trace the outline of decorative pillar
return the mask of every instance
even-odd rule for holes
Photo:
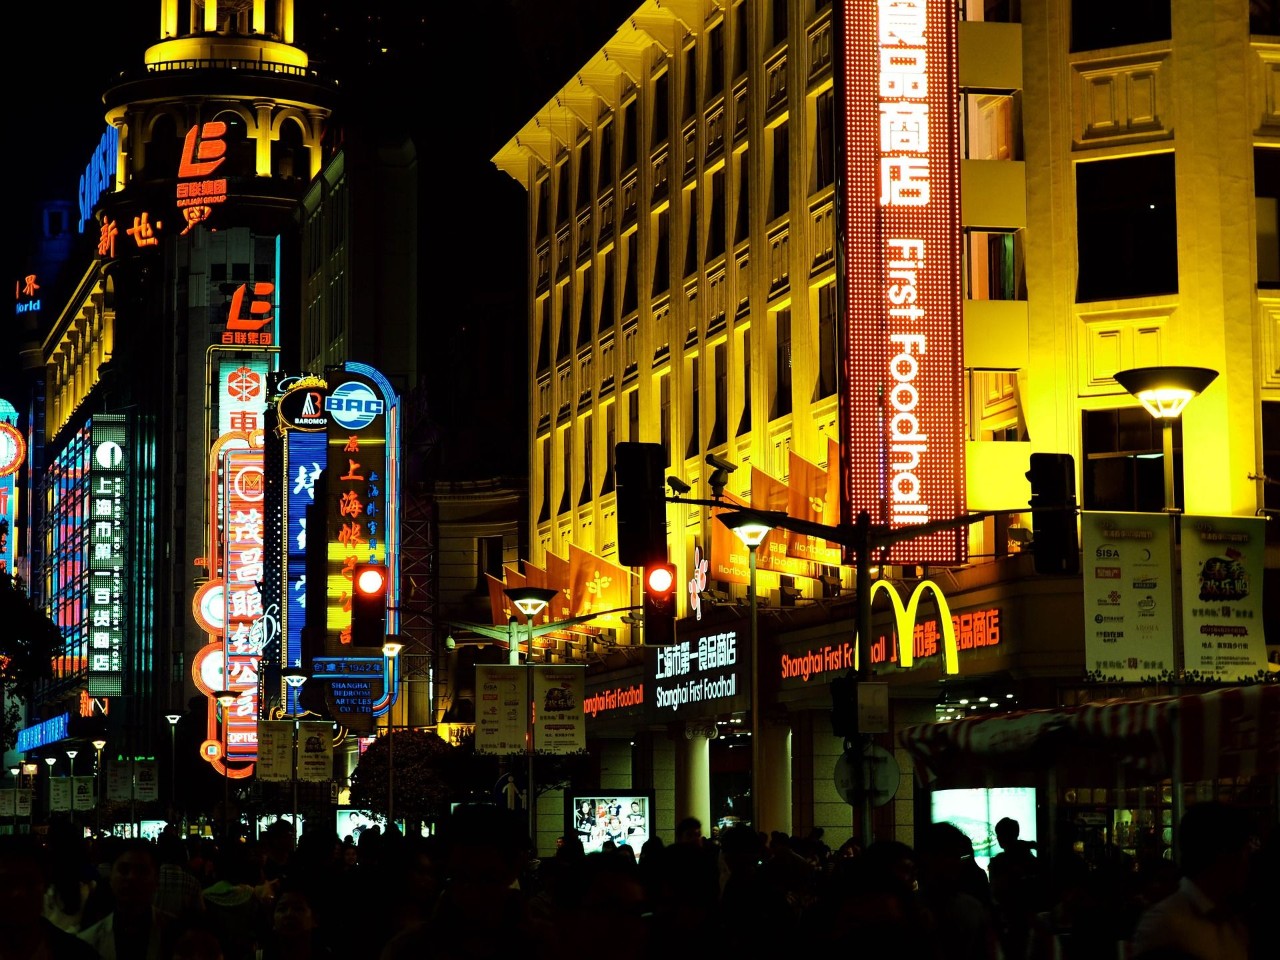
[[[683,724],[682,735],[676,738],[676,782],[674,815],[676,823],[688,816],[694,816],[702,822],[704,835],[709,835],[711,826],[711,814],[709,742],[718,736],[718,729],[713,721],[694,721]]]
[[[757,830],[769,832],[779,830],[789,835],[793,834],[792,823],[792,734],[789,724],[770,718],[767,713],[761,724],[763,770],[760,778],[761,794],[758,807],[760,814]]]

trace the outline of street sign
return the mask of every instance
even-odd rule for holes
[[[890,752],[876,745],[871,745],[864,750],[864,766],[862,782],[867,794],[868,803],[872,806],[882,806],[894,798],[900,782],[900,769],[896,760]],[[835,787],[844,801],[852,806],[857,806],[858,798],[853,786],[854,774],[854,758],[848,749],[836,762],[834,772]]]

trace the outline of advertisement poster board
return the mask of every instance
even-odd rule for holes
[[[306,782],[323,782],[333,779],[333,741],[332,722],[328,720],[320,721],[303,721],[299,723],[298,738],[298,780]]]
[[[1183,638],[1186,676],[1190,681],[1234,683],[1262,681],[1267,674],[1267,655],[1263,627],[1263,587],[1266,519],[1258,517],[1218,517],[1184,516],[1181,521],[1181,567]]]
[[[478,699],[476,711],[475,750],[478,754],[506,755],[525,752],[525,745],[529,712],[527,680],[524,667],[507,665],[476,665],[476,684]]]
[[[1173,571],[1170,546],[1170,518],[1164,513],[1109,513],[1085,511],[1081,516],[1081,528],[1086,680],[1098,682],[1153,682],[1170,679],[1175,673]]]
[[[653,820],[654,806],[652,793],[631,790],[618,792],[598,788],[576,789],[566,796],[566,813],[569,821],[565,833],[575,835],[582,842],[585,853],[601,852],[605,840],[612,840],[617,848],[630,844],[638,857],[644,842],[648,840],[654,827]]]
[[[293,752],[294,722],[290,720],[259,720],[257,727],[258,747],[257,778],[264,782],[290,782],[293,775]]]
[[[585,679],[585,666],[536,666],[528,669],[533,669],[535,753],[566,755],[585,752],[586,748],[584,711],[583,706]]]
[[[73,779],[73,811],[86,811],[96,808],[96,779],[91,776],[78,776]]]

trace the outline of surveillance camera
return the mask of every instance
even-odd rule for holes
[[[728,472],[734,472],[738,466],[714,454],[708,454],[704,457],[706,463],[718,469]]]
[[[691,486],[683,481],[678,477],[672,475],[667,478],[667,483],[674,495],[678,496],[686,494],[690,492]]]

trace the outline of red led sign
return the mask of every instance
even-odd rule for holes
[[[843,414],[842,466],[851,517],[866,510],[874,523],[900,528],[958,516],[965,512],[963,374],[960,286],[960,229],[958,101],[955,5],[938,0],[843,0],[842,100],[845,141],[844,267],[847,314]],[[900,543],[889,553],[891,563],[962,562],[967,553],[964,527]]]

